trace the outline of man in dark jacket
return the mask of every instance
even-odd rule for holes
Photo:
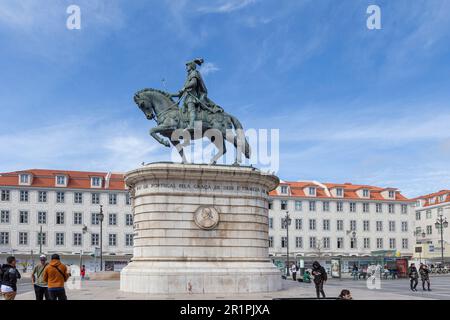
[[[417,288],[419,275],[414,263],[411,263],[408,274],[410,279],[410,289],[413,291],[417,291],[416,286]]]
[[[317,298],[320,299],[320,295],[321,293],[324,299],[326,297],[323,288],[324,282],[328,281],[327,280],[327,274],[324,268],[320,265],[318,261],[314,261],[313,265],[312,274],[314,277],[314,281],[316,290]]]
[[[3,264],[1,268],[0,274],[1,284],[1,292],[5,300],[14,300],[17,292],[17,280],[21,278],[20,272],[16,269],[16,258],[10,255],[7,259],[7,264]]]
[[[428,266],[424,264],[421,264],[419,269],[419,273],[421,278],[423,290],[424,291],[426,290],[425,287],[425,282],[427,285],[427,290],[429,291],[431,291],[430,287],[429,272]]]

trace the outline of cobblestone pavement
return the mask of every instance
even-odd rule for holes
[[[221,294],[191,294],[159,295],[137,294],[127,293],[119,291],[119,281],[115,280],[106,280],[104,281],[83,281],[81,289],[77,290],[67,290],[68,298],[72,300],[147,300],[151,299],[172,300],[182,299],[191,300],[209,300],[213,299],[248,300],[263,300],[281,298],[313,298],[315,295],[314,284],[307,284],[295,282],[291,280],[283,280],[284,289],[277,292],[258,294],[235,294],[231,295]],[[325,291],[328,297],[337,297],[341,290],[345,288],[350,290],[355,300],[396,300],[437,299],[450,300],[450,276],[445,277],[431,277],[432,291],[423,292],[419,281],[418,292],[413,292],[409,290],[409,279],[385,280],[381,280],[381,289],[368,289],[364,280],[355,281],[350,279],[330,279],[325,286]],[[17,300],[30,300],[34,299],[34,291],[22,292],[18,291]]]

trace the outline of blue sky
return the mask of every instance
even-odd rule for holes
[[[280,129],[280,177],[285,180],[316,180],[324,182],[352,182],[397,187],[410,197],[449,188],[450,175],[450,18],[450,0],[400,0],[394,1],[366,0],[275,0],[200,0],[196,1],[92,0],[0,0],[0,171],[35,168],[124,171],[136,167],[143,161],[169,160],[170,152],[148,136],[148,130],[154,124],[147,121],[132,101],[133,93],[145,87],[163,88],[162,78],[168,91],[177,91],[182,87],[185,77],[184,62],[201,56],[209,63],[203,73],[211,98],[240,119],[246,128]],[[369,4],[379,4],[382,14],[382,30],[366,29],[366,10]],[[71,4],[79,4],[82,16],[82,30],[68,30],[66,8]]]

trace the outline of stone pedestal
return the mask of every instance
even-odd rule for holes
[[[279,181],[276,176],[263,174],[256,169],[247,167],[190,165],[167,163],[153,163],[127,173],[125,177],[126,184],[131,188],[133,197],[135,234],[134,239],[134,255],[131,263],[122,270],[120,286],[123,291],[129,292],[162,294],[179,293],[242,293],[275,291],[281,289],[282,282],[280,272],[268,259],[268,192],[274,189]]]

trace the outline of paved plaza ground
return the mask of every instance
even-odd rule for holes
[[[108,280],[98,281],[88,280],[83,282],[80,290],[67,290],[68,299],[73,300],[149,300],[153,299],[172,300],[178,299],[195,300],[211,300],[220,299],[229,300],[267,300],[281,298],[311,298],[315,297],[314,285],[295,282],[291,280],[279,280],[284,282],[284,288],[282,291],[259,294],[235,294],[231,295],[219,294],[209,294],[158,295],[138,294],[124,293],[119,290],[119,280]],[[432,288],[432,292],[423,292],[419,281],[418,292],[413,292],[409,290],[409,279],[381,280],[381,289],[368,289],[364,280],[338,279],[330,279],[325,286],[325,291],[328,297],[337,297],[341,290],[345,288],[350,290],[355,300],[404,300],[429,299],[450,300],[450,276],[436,276],[431,278]],[[18,285],[18,291],[17,300],[34,300],[34,294],[31,284],[26,278]]]

